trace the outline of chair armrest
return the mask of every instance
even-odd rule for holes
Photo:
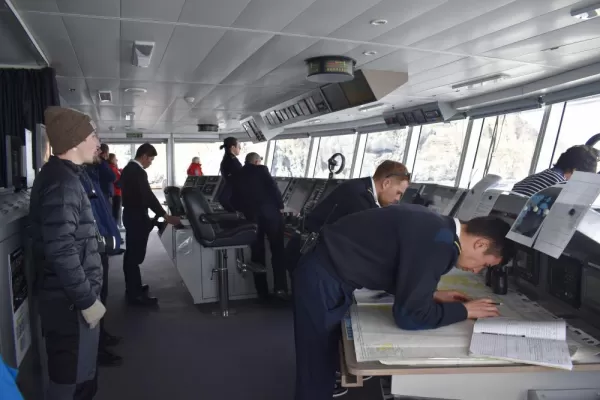
[[[232,213],[226,212],[224,213],[216,213],[204,214],[200,216],[200,221],[203,223],[217,224],[217,223],[229,221],[238,221],[244,218],[238,213]]]

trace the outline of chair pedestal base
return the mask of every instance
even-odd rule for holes
[[[213,311],[213,315],[225,318],[231,315],[235,315],[235,311],[229,309],[229,280],[227,262],[228,257],[227,254],[227,249],[216,250],[217,260],[217,268],[213,269],[212,273],[213,275],[217,274],[218,286],[219,310]]]

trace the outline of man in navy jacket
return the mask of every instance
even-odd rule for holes
[[[420,205],[401,204],[383,208],[376,208],[346,216],[335,223],[324,227],[319,241],[314,250],[303,256],[293,275],[296,353],[296,400],[330,400],[334,391],[336,367],[340,361],[337,352],[341,331],[339,326],[352,302],[352,291],[363,287],[374,290],[383,290],[395,296],[393,315],[398,328],[408,330],[433,329],[465,320],[497,316],[499,312],[489,299],[470,300],[455,291],[436,291],[441,277],[455,266],[477,273],[486,267],[508,262],[514,252],[514,244],[505,237],[510,228],[509,224],[496,217],[476,218],[466,223],[440,215]]]
[[[268,238],[271,251],[275,295],[281,298],[287,298],[287,280],[284,255],[284,222],[282,213],[284,208],[281,192],[266,166],[261,165],[262,158],[256,153],[249,153],[246,157],[244,166],[233,178],[232,202],[238,210],[242,212],[247,220],[255,222],[258,226],[257,239],[251,247],[252,261],[264,265],[266,265],[264,239]],[[267,300],[269,296],[266,274],[262,273],[254,276],[257,293],[262,300]]]
[[[108,161],[109,150],[109,146],[103,143],[100,147],[100,152],[96,169],[98,178],[98,182],[101,190],[100,193],[104,194],[105,198],[109,201],[111,201],[114,194],[114,183],[116,180],[116,175],[113,171]]]
[[[103,269],[103,284],[101,289],[100,296],[102,303],[105,305],[108,293],[108,285],[109,255],[118,254],[122,254],[120,233],[111,213],[107,199],[103,195],[100,184],[100,164],[101,160],[99,156],[95,160],[95,164],[86,166],[85,171],[80,178],[83,187],[88,195],[99,234],[104,238],[104,246],[99,246],[99,251],[101,258]],[[102,320],[100,326],[100,335],[98,359],[99,366],[116,366],[122,364],[122,358],[108,350],[107,347],[115,345],[120,342],[120,338],[109,334],[104,328],[104,320]]]

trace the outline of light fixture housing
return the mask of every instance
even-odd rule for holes
[[[501,80],[505,79],[510,76],[506,74],[496,74],[489,76],[475,79],[463,82],[458,84],[452,85],[452,89],[454,90],[463,88],[472,89],[495,83]]]
[[[131,87],[133,88],[128,88],[124,89],[124,92],[131,93],[147,93],[147,89],[143,88],[135,87]]]
[[[135,114],[134,112],[126,112],[125,115],[125,119],[126,121],[130,121],[134,119],[133,118]]]
[[[375,103],[373,104],[369,104],[358,108],[358,111],[362,112],[366,112],[375,110],[380,109],[385,107],[385,104],[381,103]]]
[[[365,51],[364,50],[363,55],[368,56],[372,56],[377,54],[377,51]]]
[[[578,19],[583,20],[588,20],[600,16],[600,3],[595,4],[584,7],[571,10],[571,16]]]
[[[388,21],[384,19],[376,19],[371,21],[370,20],[370,24],[375,26],[379,26],[384,25],[388,23]]]

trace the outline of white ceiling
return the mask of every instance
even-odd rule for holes
[[[399,107],[439,100],[454,101],[525,83],[600,61],[600,18],[582,22],[570,16],[570,10],[598,1],[552,0],[184,0],[12,0],[26,24],[57,71],[60,94],[69,106],[87,112],[97,121],[100,132],[121,131],[129,124],[124,118],[126,112],[135,111],[135,128],[161,132],[197,132],[196,123],[221,123],[225,129],[239,131],[239,118],[260,111],[316,87],[305,79],[304,59],[319,55],[345,55],[356,59],[359,68],[409,72],[409,82],[384,100]],[[133,40],[157,42],[149,69],[131,66]],[[510,79],[476,90],[453,91],[451,85],[500,72],[510,75]],[[112,90],[112,105],[99,105],[98,90]],[[149,91],[144,95],[130,95],[123,90],[132,87],[142,87]],[[369,21],[383,18],[390,22],[380,26],[371,25]],[[346,113],[332,118],[358,118]],[[190,106],[183,98],[188,96],[196,99]],[[375,56],[364,56],[364,51],[377,51]]]
[[[22,26],[8,6],[4,1],[0,1],[0,67],[37,67],[46,63],[41,57],[33,45]]]

